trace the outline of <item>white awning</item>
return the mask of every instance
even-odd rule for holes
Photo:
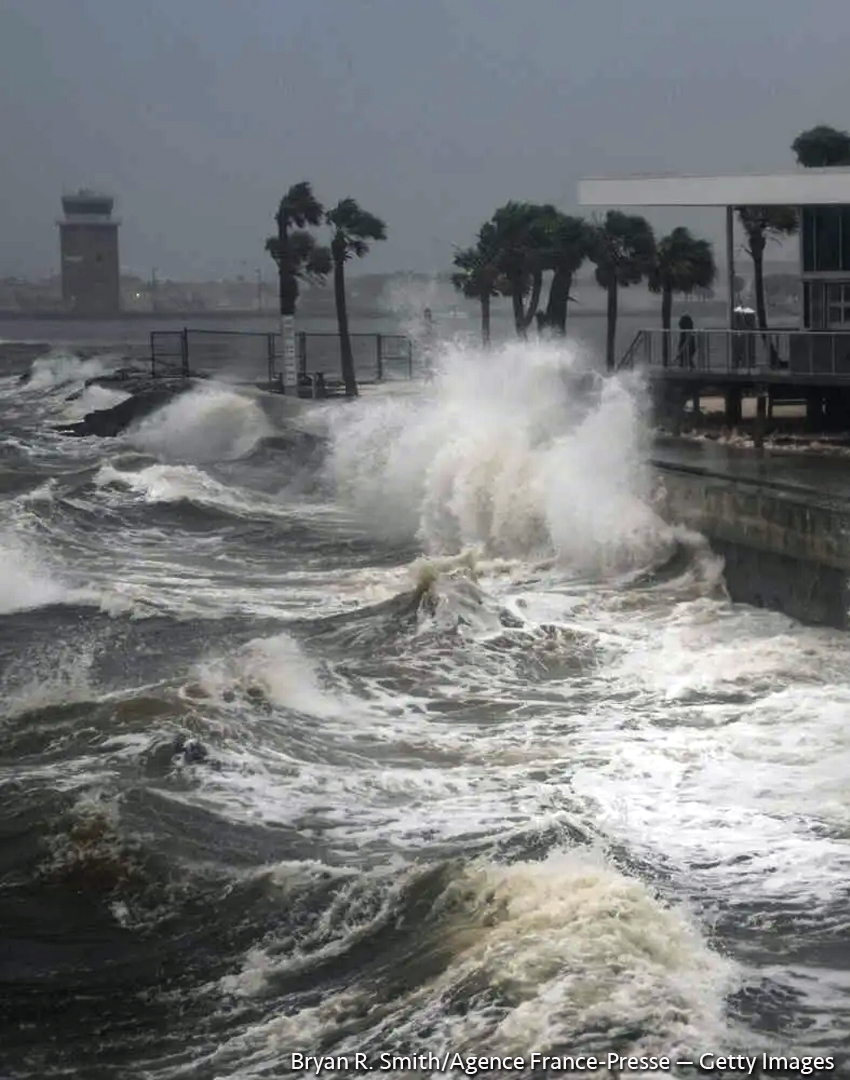
[[[791,173],[729,176],[643,176],[612,178],[590,178],[579,181],[579,203],[584,206],[627,207],[671,206],[716,207],[759,205],[821,205],[850,204],[850,168],[800,169]]]

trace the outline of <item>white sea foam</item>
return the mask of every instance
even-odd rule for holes
[[[82,383],[89,379],[103,375],[113,368],[117,358],[104,356],[82,359],[73,352],[58,350],[33,361],[31,368],[31,375],[26,385],[27,390],[46,390],[74,383]]]
[[[91,648],[80,649],[57,643],[53,643],[42,651],[31,649],[26,655],[12,661],[0,675],[0,716],[11,717],[26,712],[90,699],[94,693],[91,678],[93,655]],[[47,772],[53,770],[53,762],[47,762]]]
[[[95,477],[95,484],[101,488],[117,487],[128,489],[151,503],[165,503],[187,501],[232,513],[258,517],[283,515],[288,511],[286,507],[262,494],[246,491],[220,483],[195,465],[155,464],[136,471],[119,470],[108,463],[100,467]]]
[[[123,391],[98,385],[93,385],[86,388],[80,396],[65,404],[63,410],[63,419],[68,422],[75,422],[80,420],[87,414],[91,412],[110,409],[127,399],[130,395]]]
[[[419,913],[416,932],[433,936],[434,972],[385,1001],[365,989],[336,992],[293,1016],[274,1016],[220,1046],[211,1059],[220,1069],[238,1065],[238,1076],[257,1077],[301,1040],[332,1045],[336,1055],[364,1049],[364,1034],[336,1040],[347,1016],[359,1016],[368,1001],[371,1020],[367,1046],[383,1048],[402,1045],[407,1053],[528,1055],[570,1045],[573,1053],[587,1051],[588,1034],[575,1046],[576,1033],[597,1033],[595,1050],[603,1057],[615,1039],[623,1053],[690,1056],[710,1046],[719,1052],[736,1044],[725,1015],[725,995],[737,980],[735,965],[717,955],[706,944],[686,912],[661,904],[644,885],[617,872],[599,854],[564,852],[537,863],[518,863],[508,866],[482,861],[458,870],[427,911]],[[383,893],[381,904],[356,902],[367,884],[362,879],[346,890],[314,933],[328,940],[312,942],[305,956],[297,946],[276,950],[273,945],[247,953],[242,971],[221,981],[224,995],[249,996],[263,993],[276,976],[345,951],[365,933],[377,933],[388,906],[418,871],[397,872],[389,889],[386,879],[375,879],[372,888]]]
[[[221,697],[238,693],[260,693],[266,699],[280,705],[315,715],[328,714],[330,697],[321,691],[317,682],[315,664],[308,659],[292,637],[286,634],[280,634],[270,638],[252,640],[236,652],[222,658],[198,664],[194,671],[193,685],[205,696]]]
[[[53,603],[60,603],[68,599],[70,590],[58,580],[53,569],[31,545],[24,546],[20,539],[8,532],[0,533],[0,615],[36,608]]]
[[[196,463],[237,459],[250,452],[259,440],[269,435],[273,430],[262,409],[250,395],[243,395],[220,384],[199,387],[179,396],[140,422],[127,436],[134,446],[168,461]]]
[[[641,462],[641,405],[633,390],[614,378],[583,392],[575,385],[584,368],[569,347],[550,343],[531,346],[511,344],[489,353],[453,344],[444,346],[436,384],[418,398],[382,398],[332,416],[333,450],[331,465],[340,499],[351,503],[370,527],[385,534],[418,538],[433,552],[450,552],[478,544],[493,554],[521,555],[550,551],[571,565],[616,565],[645,559],[669,534],[649,505],[650,484]]]

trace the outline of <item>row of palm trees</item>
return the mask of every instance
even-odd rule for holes
[[[662,295],[662,325],[669,330],[673,295],[709,288],[717,273],[711,244],[681,226],[656,243],[651,225],[642,217],[611,210],[601,220],[590,222],[563,213],[550,204],[510,202],[501,207],[480,227],[474,245],[455,252],[453,285],[466,296],[480,301],[482,338],[486,346],[490,340],[490,301],[496,296],[511,297],[516,333],[523,338],[536,316],[538,328],[560,336],[566,334],[567,314],[574,276],[587,259],[595,264],[595,280],[607,293],[606,365],[614,368],[619,289],[645,280],[651,290]],[[545,307],[540,311],[544,273],[551,273]]]
[[[652,292],[660,294],[662,327],[670,330],[673,294],[687,295],[710,288],[717,274],[712,245],[680,226],[656,242],[652,227],[643,217],[610,210],[603,219],[591,221],[564,214],[552,205],[510,201],[501,207],[479,228],[474,245],[455,251],[452,283],[463,295],[480,302],[482,341],[489,346],[491,301],[497,297],[510,297],[516,332],[523,339],[536,319],[538,329],[565,336],[573,279],[586,260],[594,263],[596,281],[607,293],[606,364],[614,369],[619,289],[645,281]],[[279,269],[281,314],[285,333],[290,333],[301,281],[323,284],[332,271],[341,348],[341,366],[347,396],[356,396],[357,389],[347,314],[344,271],[347,260],[368,254],[370,241],[386,239],[386,224],[348,197],[326,211],[306,181],[293,185],[282,198],[276,215],[277,233],[265,242]],[[783,206],[738,207],[737,214],[753,264],[757,324],[762,331],[768,330],[763,265],[767,241],[796,233],[799,224],[796,208]],[[798,164],[808,167],[850,166],[850,134],[821,124],[798,135],[792,145]],[[325,224],[331,229],[330,245],[321,245],[309,230]],[[544,278],[550,274],[546,303],[542,310]]]
[[[358,393],[348,320],[345,284],[345,265],[352,257],[364,257],[369,252],[369,243],[386,239],[386,225],[381,219],[362,209],[352,197],[343,198],[333,209],[325,209],[315,196],[309,182],[303,181],[291,186],[281,200],[276,215],[277,233],[266,240],[265,248],[278,266],[280,310],[284,329],[284,352],[294,348],[292,325],[301,283],[323,284],[332,271],[341,353],[341,367],[346,396],[353,397]],[[309,230],[324,225],[330,227],[330,244],[323,246]]]
[[[610,371],[614,368],[619,289],[644,281],[661,299],[662,328],[670,330],[673,296],[709,288],[717,275],[712,245],[680,226],[657,242],[650,224],[642,217],[611,210],[600,220],[591,222],[564,214],[552,205],[512,201],[499,208],[479,229],[475,245],[455,252],[452,282],[461,293],[480,302],[482,341],[490,344],[490,310],[493,297],[510,297],[517,335],[524,338],[535,319],[538,329],[564,336],[573,278],[587,259],[595,264],[595,279],[607,294],[606,362]],[[281,200],[276,215],[277,231],[264,245],[278,266],[280,307],[285,333],[291,330],[301,283],[324,284],[332,272],[340,342],[342,375],[347,397],[358,394],[348,320],[345,284],[345,263],[368,254],[370,241],[386,239],[386,224],[349,197],[326,210],[315,196],[308,181],[291,186]],[[737,211],[754,265],[754,287],[759,328],[767,329],[762,259],[768,238],[796,231],[797,213],[789,207],[743,207]],[[323,246],[309,229],[329,226],[331,243]],[[545,306],[542,310],[544,274],[551,274]]]
[[[650,290],[661,295],[662,327],[670,329],[673,294],[691,294],[710,288],[717,274],[712,245],[680,226],[656,243],[650,224],[642,217],[611,210],[602,219],[591,222],[564,214],[551,205],[512,201],[499,208],[480,228],[473,246],[455,251],[453,285],[467,297],[480,301],[483,343],[490,344],[490,302],[497,296],[511,297],[516,331],[523,338],[536,316],[539,328],[564,336],[573,277],[587,259],[595,264],[595,280],[607,293],[606,363],[613,369],[619,289],[645,280]],[[736,209],[745,240],[744,247],[753,263],[757,323],[760,330],[768,330],[764,282],[764,255],[768,241],[793,235],[799,228],[797,209],[789,206],[749,206]],[[850,165],[850,134],[823,124],[799,133],[791,147],[800,166],[821,168]],[[538,312],[543,286],[543,274],[551,271],[546,309]]]

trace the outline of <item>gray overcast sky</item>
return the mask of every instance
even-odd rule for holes
[[[479,223],[508,198],[551,201],[573,211],[580,176],[666,170],[692,172],[781,168],[794,164],[789,145],[797,131],[819,122],[850,127],[850,2],[846,0],[402,0],[0,0],[0,63],[3,76],[0,273],[50,273],[58,267],[56,219],[62,189],[88,185],[112,191],[119,200],[123,268],[172,276],[234,274],[272,265],[261,252],[279,196],[289,184],[307,177],[326,204],[350,194],[388,222],[389,238],[363,263],[363,270],[443,270],[450,263],[453,243],[469,243]],[[720,240],[720,216],[677,214]]]

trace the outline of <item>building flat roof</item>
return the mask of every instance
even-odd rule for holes
[[[724,176],[697,176],[665,175],[582,179],[579,183],[579,204],[586,206],[632,206],[636,207],[661,206],[718,207],[756,205],[821,205],[850,204],[850,168],[800,169],[789,173]]]

